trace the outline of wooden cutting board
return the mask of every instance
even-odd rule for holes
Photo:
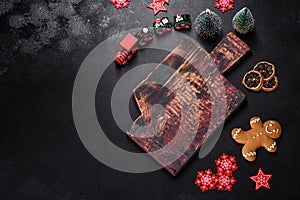
[[[186,41],[181,44],[177,47],[134,89],[133,94],[139,108],[141,115],[134,122],[130,130],[127,134],[132,139],[167,170],[175,176],[198,150],[203,142],[215,129],[221,125],[224,121],[245,99],[245,95],[220,74],[225,72],[247,53],[251,50],[242,40],[232,33],[228,33],[210,54],[194,42]],[[164,111],[152,107],[156,104],[163,107]]]

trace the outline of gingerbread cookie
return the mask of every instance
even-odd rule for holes
[[[277,146],[275,141],[273,140],[279,138],[282,132],[281,126],[280,125],[277,121],[273,120],[269,120],[267,121],[263,124],[260,118],[258,117],[253,117],[250,119],[250,123],[251,129],[247,131],[244,131],[240,128],[234,128],[232,131],[232,138],[237,142],[244,145],[242,149],[242,154],[245,159],[249,161],[254,161],[256,158],[256,151],[258,148],[263,147],[269,152],[274,152],[277,150]]]

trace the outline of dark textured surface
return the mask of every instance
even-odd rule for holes
[[[170,6],[166,6],[169,12],[157,14],[161,17],[165,15],[172,16],[180,10],[185,13],[190,13],[193,21],[198,13],[208,7],[220,15],[223,21],[223,34],[214,40],[208,41],[198,38],[194,31],[185,32],[199,41],[209,53],[227,32],[232,31],[231,20],[235,13],[244,6],[248,6],[256,20],[256,28],[253,33],[241,37],[252,49],[252,53],[237,66],[225,73],[226,78],[247,95],[247,102],[227,121],[221,137],[213,151],[204,159],[194,159],[178,177],[174,178],[164,170],[143,174],[129,174],[116,171],[105,166],[93,158],[81,143],[73,123],[71,102],[73,83],[80,64],[92,48],[85,49],[77,48],[68,55],[58,52],[55,46],[45,47],[35,59],[26,56],[16,59],[8,66],[8,72],[0,77],[0,125],[0,189],[1,199],[152,199],[190,200],[203,199],[297,199],[300,151],[298,145],[300,139],[299,130],[299,95],[300,85],[298,79],[300,72],[299,64],[300,2],[296,0],[277,1],[269,0],[249,0],[235,1],[235,10],[222,13],[213,7],[213,1],[171,0]],[[125,149],[138,152],[143,152],[119,130],[113,120],[109,105],[113,84],[128,70],[138,64],[150,62],[159,62],[167,55],[160,52],[148,50],[139,52],[127,68],[116,68],[113,64],[106,72],[106,76],[99,83],[96,106],[100,123],[109,134],[108,137],[116,144]],[[249,128],[249,118],[255,115],[261,116],[263,120],[274,119],[281,123],[284,135],[278,140],[279,152],[271,155],[262,149],[254,163],[247,163],[240,154],[241,146],[235,143],[230,136],[231,129],[235,127]],[[234,174],[238,181],[230,193],[214,191],[203,193],[193,185],[196,171],[214,167],[213,160],[223,152],[237,156],[239,170]],[[145,8],[150,1],[135,1],[130,4],[131,10],[116,10],[109,4],[105,2],[105,11],[99,14],[101,20],[104,16],[113,18],[106,28],[101,28],[101,33],[95,35],[94,46],[108,36],[125,29],[151,24],[154,20],[153,11]],[[259,61],[266,60],[275,64],[280,81],[279,89],[272,93],[254,93],[246,90],[240,84],[243,75]],[[266,174],[273,173],[270,183],[271,190],[264,188],[254,191],[255,183],[248,178],[256,174],[260,166]],[[130,106],[133,118],[137,117],[136,105],[132,102]],[[13,36],[1,35],[1,41]],[[121,20],[127,15],[129,20]]]

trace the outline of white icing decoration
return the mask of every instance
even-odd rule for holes
[[[267,127],[266,125],[265,130],[268,134],[272,134],[272,132],[268,130],[268,125]]]
[[[240,128],[236,130],[234,135],[233,136],[234,139],[236,139],[238,135],[241,131],[241,128]]]
[[[251,125],[260,121],[260,120],[259,116],[258,118],[256,118],[250,121],[250,123]]]
[[[244,153],[243,155],[245,158],[248,157],[256,156],[256,152],[255,151],[253,152]]]
[[[275,148],[276,144],[276,142],[275,142],[266,150],[270,151]]]
[[[253,136],[253,140],[254,139],[257,137],[258,137],[264,133],[261,132],[257,134],[255,135],[257,136]]]

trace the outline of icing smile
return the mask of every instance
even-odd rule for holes
[[[271,131],[269,131],[269,127],[272,127],[274,124],[274,122],[272,122],[269,124],[270,125],[265,127],[265,131],[269,134],[278,133],[279,131],[279,129],[274,129]]]

